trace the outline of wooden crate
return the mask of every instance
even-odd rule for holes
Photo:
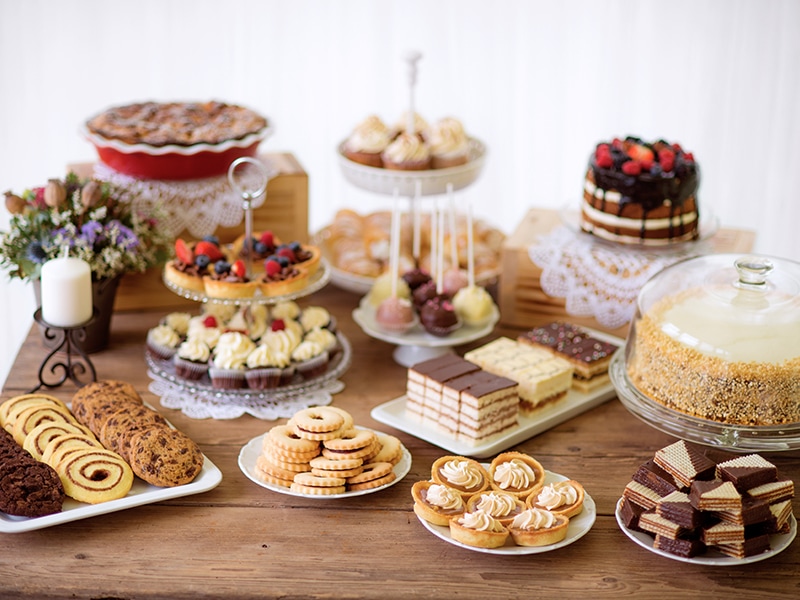
[[[271,229],[281,240],[308,242],[309,237],[308,214],[308,177],[296,158],[290,153],[271,153],[264,155],[278,171],[277,175],[268,181],[266,200],[263,205],[253,211],[253,231]],[[165,287],[162,281],[162,268],[153,268],[142,274],[134,273],[126,274],[120,284],[114,306],[114,311],[136,310],[144,308],[158,308],[171,309],[196,307],[197,303],[178,296]],[[239,226],[218,228],[215,232],[222,243],[229,243],[244,232],[244,221]],[[69,164],[69,169],[84,177],[91,177],[93,163]],[[178,237],[194,238],[188,232],[181,232]]]
[[[590,327],[624,338],[627,334],[628,326],[612,329],[603,326],[591,317],[576,317],[566,314],[565,299],[549,297],[542,289],[539,280],[542,270],[531,261],[528,250],[538,237],[551,231],[563,223],[557,210],[531,209],[525,216],[513,234],[506,239],[502,251],[502,271],[499,294],[500,319],[502,324],[513,327],[529,328],[558,319],[564,319],[579,325]],[[714,252],[750,252],[755,240],[755,233],[747,230],[721,229],[710,239]]]

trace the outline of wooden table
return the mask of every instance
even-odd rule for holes
[[[429,534],[413,514],[410,488],[415,481],[428,478],[432,462],[446,451],[371,420],[371,408],[405,393],[405,369],[392,360],[392,345],[366,337],[349,316],[359,298],[330,286],[309,300],[329,308],[353,346],[353,365],[341,380],[347,385],[333,403],[352,412],[358,424],[397,434],[413,456],[411,471],[403,481],[376,494],[336,500],[313,500],[274,493],[249,481],[237,466],[237,456],[244,443],[276,424],[247,417],[229,421],[193,420],[176,411],[161,408],[157,397],[150,395],[143,353],[145,333],[165,312],[116,313],[112,321],[112,347],[92,358],[100,378],[127,379],[176,426],[190,435],[223,473],[223,482],[212,491],[26,533],[0,534],[0,597],[52,598],[398,598],[511,598],[515,597],[604,598],[721,598],[796,598],[800,589],[800,542],[766,561],[734,567],[697,566],[666,559],[634,545],[617,527],[613,507],[636,467],[674,439],[638,421],[615,399],[518,445],[518,449],[536,456],[546,468],[581,481],[597,503],[597,523],[585,537],[557,551],[523,556],[496,556],[460,549]],[[3,400],[33,387],[45,349],[33,329],[17,357],[3,392]],[[800,482],[800,454],[796,452],[769,455],[783,473]],[[53,393],[67,400],[75,389],[69,382]],[[514,330],[502,328],[495,333],[516,334]]]

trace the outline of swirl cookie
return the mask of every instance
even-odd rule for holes
[[[66,409],[66,405],[58,398],[46,394],[32,393],[13,397],[0,404],[0,425],[11,433],[13,429],[13,425],[17,415],[23,410],[29,407],[46,405],[57,406]]]
[[[81,434],[94,439],[93,435],[84,425],[69,423],[45,422],[37,426],[28,433],[23,444],[23,448],[31,454],[36,460],[42,460],[42,456],[46,448],[50,442],[59,437],[72,434]]]
[[[130,466],[116,453],[101,448],[91,448],[85,450],[73,452],[59,462],[57,470],[66,494],[78,501],[91,504],[95,504],[125,497],[132,487],[133,479],[133,473]]]

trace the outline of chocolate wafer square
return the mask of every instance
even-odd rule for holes
[[[686,487],[690,487],[695,480],[706,480],[713,479],[715,475],[716,464],[699,451],[682,440],[681,440],[657,451],[654,456],[654,462],[674,476],[676,480]]]
[[[653,459],[650,459],[639,466],[639,467],[632,477],[633,480],[653,490],[661,496],[665,496],[671,493],[679,490],[680,485],[672,475],[659,466]]]
[[[724,481],[731,481],[740,492],[775,480],[777,476],[777,467],[756,453],[742,456],[717,464],[716,471],[716,476]]]
[[[661,516],[687,529],[693,529],[701,525],[702,519],[701,512],[692,506],[690,502],[689,497],[686,493],[679,491],[675,491],[662,498],[656,506],[656,513]]]
[[[742,505],[742,500],[741,495],[731,482],[724,482],[717,480],[712,481],[696,481],[692,484],[689,496],[690,501],[693,506],[699,510],[710,511],[741,511]]]
[[[654,543],[654,548],[679,556],[689,558],[705,553],[707,548],[700,540],[692,539],[672,539],[664,536],[656,535]]]

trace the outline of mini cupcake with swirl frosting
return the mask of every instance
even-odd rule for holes
[[[307,380],[321,375],[327,368],[329,360],[329,355],[327,351],[323,349],[321,345],[312,341],[304,340],[292,351],[291,358],[295,366],[297,373]]]
[[[181,339],[178,333],[168,325],[160,324],[148,331],[146,339],[146,343],[148,350],[152,356],[162,360],[170,360],[174,356]]]
[[[392,170],[414,171],[423,170],[427,170],[431,168],[431,157],[429,148],[418,135],[413,135],[405,132],[398,135],[395,139],[385,150],[382,154],[384,168]]]
[[[226,332],[221,335],[213,354],[209,368],[209,374],[213,387],[217,389],[235,389],[244,387],[245,383],[246,360],[255,347],[254,342],[246,335],[239,332]]]
[[[355,127],[342,146],[342,153],[350,160],[360,164],[375,167],[382,167],[381,155],[391,141],[389,129],[377,115],[371,115]]]
[[[294,372],[289,356],[262,343],[247,356],[245,377],[248,388],[258,390],[271,389],[290,382]]]
[[[451,117],[446,117],[438,121],[429,129],[426,138],[430,146],[431,158],[431,168],[438,169],[459,166],[467,163],[469,147],[468,138],[460,121]]]
[[[188,338],[177,347],[177,351],[173,358],[173,362],[176,376],[185,379],[195,381],[200,379],[207,373],[209,360],[211,352],[209,347],[205,342],[198,338]]]

